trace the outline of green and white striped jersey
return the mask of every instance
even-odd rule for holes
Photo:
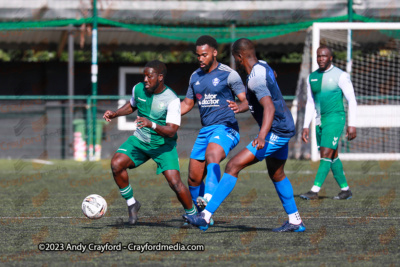
[[[324,72],[316,71],[310,74],[309,81],[311,88],[312,93],[314,97],[315,106],[317,111],[318,116],[324,117],[322,116],[337,115],[342,116],[345,114],[343,102],[343,94],[341,89],[338,84],[339,83],[339,79],[343,71],[336,67],[334,67]]]
[[[345,113],[343,100],[343,96],[345,96],[349,104],[349,119],[348,126],[355,126],[356,114],[356,108],[357,104],[355,99],[354,90],[348,74],[340,69],[332,65],[330,68],[325,71],[320,71],[318,70],[311,73],[308,78],[307,85],[307,98],[306,111],[304,123],[304,128],[308,128],[314,114],[314,108],[317,113],[316,122],[318,126],[321,122],[321,118],[323,120],[329,118],[341,117],[345,116]]]
[[[156,94],[148,94],[143,83],[137,83],[132,90],[132,97],[130,101],[132,107],[137,107],[138,111],[138,116],[144,117],[157,124],[164,126],[168,123],[172,123],[180,126],[181,118],[180,101],[175,92],[168,86],[160,93]],[[177,137],[177,134],[171,138],[161,136],[154,130],[150,128],[145,127],[135,130],[134,134],[138,139],[145,143],[157,146],[162,145],[169,141],[176,141]]]

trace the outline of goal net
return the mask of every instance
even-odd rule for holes
[[[348,142],[344,130],[339,147],[340,158],[346,160],[400,160],[400,23],[314,23],[310,36],[311,41],[306,42],[305,50],[310,51],[310,58],[303,59],[307,65],[310,73],[318,68],[316,60],[316,51],[320,44],[325,44],[332,48],[334,57],[332,64],[350,73],[357,100],[357,139]],[[316,145],[315,132],[315,127],[311,126],[312,135],[311,150],[311,160],[319,160],[319,153]],[[303,65],[301,79],[306,79],[308,75],[303,75],[306,69]],[[304,116],[304,109],[299,109],[297,117]],[[347,102],[344,98],[345,107],[347,115]],[[299,82],[299,86],[306,84]],[[307,92],[304,88],[301,92]],[[304,106],[299,103],[299,107]]]

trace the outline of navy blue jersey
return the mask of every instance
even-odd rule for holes
[[[261,60],[254,65],[250,74],[247,79],[246,86],[246,95],[249,105],[250,111],[260,127],[262,126],[263,112],[263,108],[259,102],[262,97],[269,96],[271,97],[275,108],[275,112],[273,122],[270,131],[271,132],[281,137],[289,138],[295,135],[295,127],[293,118],[283,98],[280,90],[275,78],[274,72],[266,62]]]
[[[204,73],[200,68],[193,73],[190,79],[189,86],[186,97],[193,100],[198,103],[201,118],[201,122],[203,127],[214,125],[224,125],[238,131],[238,124],[233,111],[229,108],[227,100],[235,101],[235,95],[245,92],[245,88],[238,73],[224,64],[219,63],[217,68],[208,73]]]

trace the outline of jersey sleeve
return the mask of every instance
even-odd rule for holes
[[[181,122],[181,106],[180,99],[178,98],[176,98],[169,103],[167,110],[166,123],[171,123],[180,126]]]
[[[132,96],[130,100],[130,103],[132,107],[137,107],[136,101],[135,98],[135,91],[136,85],[135,85],[132,90]]]
[[[264,67],[260,66],[255,66],[255,67],[252,71],[249,77],[248,84],[248,88],[255,93],[256,96],[259,102],[263,97],[267,96],[271,96],[271,94],[267,86],[266,77],[266,71]]]
[[[314,99],[312,93],[310,84],[309,80],[309,76],[307,79],[307,100],[305,108],[305,116],[304,121],[303,128],[309,128],[309,126],[315,114],[315,106]]]
[[[186,98],[190,99],[194,99],[194,93],[193,84],[192,79],[193,81],[193,75],[196,73],[194,72],[191,76],[189,82],[189,86],[187,91]]]
[[[229,75],[227,79],[227,82],[229,86],[235,94],[236,95],[245,92],[245,87],[243,83],[241,78],[237,72],[233,70]]]
[[[357,104],[355,96],[354,89],[352,83],[350,79],[350,75],[348,73],[344,72],[343,72],[339,78],[338,86],[341,88],[345,97],[348,102],[348,126],[352,126],[355,127],[356,125],[356,120]]]

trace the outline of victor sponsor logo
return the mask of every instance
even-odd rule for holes
[[[219,103],[220,99],[216,99],[217,95],[218,94],[205,94],[204,97],[204,99],[200,101],[198,101],[199,106],[206,107],[219,106]]]

